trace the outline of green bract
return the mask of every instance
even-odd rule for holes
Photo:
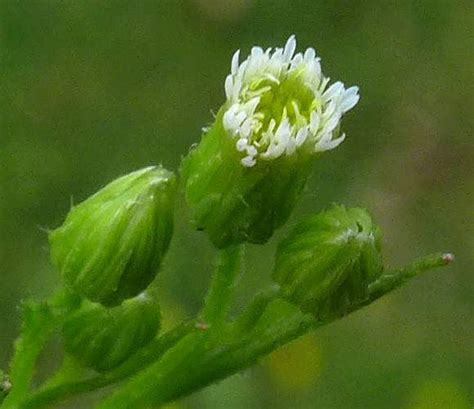
[[[64,281],[72,289],[90,300],[108,305],[118,304],[123,300],[137,295],[147,287],[157,274],[160,264],[168,248],[173,228],[173,213],[175,186],[175,178],[172,173],[160,167],[148,167],[117,179],[80,204],[72,208],[62,226],[50,233],[51,259],[60,269]]]
[[[342,206],[334,206],[333,208],[308,218],[299,224],[278,246],[275,269],[273,279],[280,285],[285,296],[300,307],[303,311],[312,313],[321,320],[330,320],[338,316],[344,315],[354,309],[369,297],[368,288],[381,274],[383,269],[381,254],[381,236],[380,229],[372,223],[370,216],[364,209],[356,208],[346,209]]]
[[[303,152],[290,156],[284,156],[273,161],[261,162],[250,168],[241,165],[233,140],[227,137],[221,122],[222,116],[220,112],[213,127],[203,137],[200,144],[187,155],[182,164],[182,173],[185,183],[186,199],[193,212],[194,222],[197,228],[205,230],[209,235],[211,240],[217,247],[222,248],[232,244],[247,242],[263,244],[270,238],[276,228],[286,222],[304,186],[310,171],[310,157]]]
[[[135,298],[124,301],[119,307],[107,308],[99,304],[86,301],[81,309],[68,318],[63,327],[63,335],[65,350],[86,366],[101,371],[106,371],[115,367],[125,360],[141,347],[149,343],[156,335],[160,327],[160,315],[158,303],[144,294]]]

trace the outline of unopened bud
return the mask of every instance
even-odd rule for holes
[[[59,267],[62,276],[67,286],[88,299],[107,305],[114,305],[143,291],[155,277],[168,247],[172,235],[175,179],[172,173],[160,167],[148,167],[117,179],[80,204],[72,208],[62,226],[50,233],[51,258],[54,264]]]
[[[124,361],[140,348],[148,344],[156,335],[160,326],[160,315],[158,303],[144,294],[135,298],[127,300],[117,307],[107,308],[99,304],[86,301],[80,309],[67,319],[63,327],[63,336],[66,351],[87,367],[103,372],[112,369]]]
[[[346,314],[369,297],[368,286],[379,277],[383,270],[380,247],[381,237],[380,229],[372,223],[370,216],[365,210],[358,208],[345,209],[341,206],[336,206],[319,214],[311,216],[301,223],[279,244],[276,257],[276,264],[273,278],[281,287],[283,294],[290,300],[301,307],[303,311],[312,313],[321,320],[329,320]]]

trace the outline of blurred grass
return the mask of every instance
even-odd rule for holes
[[[427,274],[400,291],[349,318],[325,328],[266,359],[263,364],[175,404],[172,409],[227,408],[423,409],[434,408],[468,409],[474,404],[473,269],[474,255],[474,114],[474,6],[470,0],[383,1],[245,0],[143,1],[1,0],[0,5],[0,341],[0,366],[6,367],[18,325],[18,301],[32,294],[50,294],[58,279],[48,261],[46,229],[58,226],[72,202],[80,201],[118,175],[155,162],[174,169],[223,100],[223,83],[234,49],[248,51],[251,45],[280,46],[294,32],[301,48],[315,46],[329,76],[361,87],[362,101],[343,123],[348,138],[340,148],[323,156],[315,165],[315,173],[291,223],[300,215],[320,210],[333,202],[364,206],[372,211],[385,232],[386,261],[399,265],[422,253],[439,250],[454,251],[457,262],[447,271]],[[197,310],[206,287],[213,250],[204,235],[194,232],[185,220],[186,208],[179,206],[175,239],[163,273],[157,281],[171,316],[185,316]],[[241,304],[268,280],[276,238],[266,248],[250,247],[239,300]],[[64,407],[88,407],[80,401]]]

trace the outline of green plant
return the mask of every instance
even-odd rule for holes
[[[202,309],[195,319],[178,324],[168,332],[160,333],[159,298],[148,288],[158,271],[172,236],[176,178],[173,173],[160,167],[149,167],[119,178],[70,211],[63,225],[50,233],[52,262],[60,269],[63,287],[46,301],[28,301],[23,304],[23,329],[17,341],[8,377],[1,373],[0,396],[3,409],[48,407],[64,399],[111,385],[110,394],[96,405],[100,409],[156,407],[184,396],[252,365],[261,357],[307,332],[340,318],[374,301],[426,270],[449,263],[454,258],[450,253],[425,256],[402,269],[384,268],[382,261],[380,230],[364,209],[335,206],[298,224],[278,246],[272,286],[259,291],[252,301],[233,320],[228,317],[239,276],[245,243],[265,244],[277,229],[286,223],[309,175],[314,156],[338,146],[344,139],[339,127],[342,116],[358,103],[358,87],[345,88],[339,81],[329,87],[313,48],[295,56],[296,41],[291,36],[284,48],[273,50],[254,47],[249,57],[239,65],[239,53],[232,58],[231,73],[225,81],[226,101],[196,147],[184,158],[178,183],[182,187],[196,227],[206,232],[217,250],[212,281]],[[65,348],[63,363],[55,375],[38,388],[31,388],[36,361],[46,342],[56,330],[61,332]]]

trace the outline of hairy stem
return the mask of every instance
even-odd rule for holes
[[[10,392],[3,403],[2,409],[10,409],[17,408],[21,401],[28,396],[30,384],[33,376],[36,362],[38,357],[55,326],[56,321],[52,312],[47,303],[37,303],[29,301],[23,305],[23,322],[22,333],[15,343],[15,352],[11,363],[10,378],[12,387]]]
[[[393,270],[383,275],[377,280],[369,286],[369,295],[368,304],[407,282],[412,278],[423,272],[430,270],[434,268],[444,266],[450,263],[454,260],[454,256],[449,253],[435,253],[417,259],[407,266],[402,268]]]
[[[233,331],[237,333],[241,333],[252,329],[260,319],[262,315],[265,311],[268,305],[280,295],[280,290],[279,286],[275,285],[257,294],[250,304],[246,307],[233,324]]]
[[[214,273],[211,284],[210,289],[205,301],[205,305],[201,313],[201,317],[206,324],[218,326],[224,322],[231,306],[237,281],[240,275],[241,270],[242,246],[230,246],[230,247],[220,250],[216,260]]]
[[[163,404],[185,396],[215,382],[249,367],[255,363],[260,357],[269,353],[285,343],[297,338],[316,326],[316,322],[312,316],[304,315],[297,310],[261,327],[249,332],[236,336],[231,341],[224,337],[224,341],[215,339],[211,331],[197,331],[183,339],[173,348],[166,353],[161,360],[133,377],[123,386],[97,406],[97,409],[130,409],[140,407],[158,407]]]

